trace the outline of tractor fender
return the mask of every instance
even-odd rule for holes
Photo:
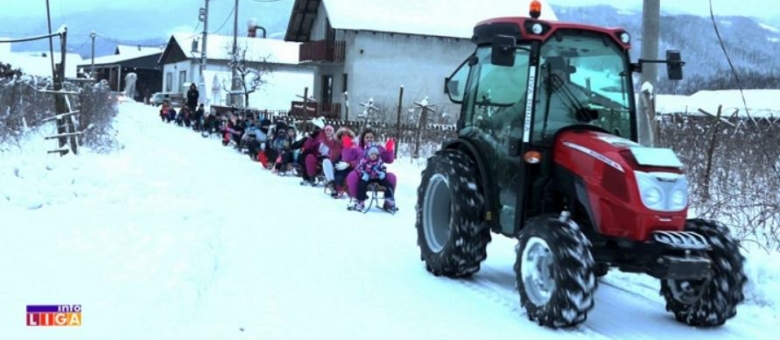
[[[496,213],[496,201],[492,189],[495,185],[488,173],[488,168],[486,167],[484,158],[474,142],[467,138],[459,137],[459,138],[447,141],[442,146],[442,150],[458,150],[463,152],[474,161],[477,166],[478,174],[480,182],[480,187],[483,191],[485,210],[484,220],[488,223],[491,229],[500,228],[498,221],[498,217]]]

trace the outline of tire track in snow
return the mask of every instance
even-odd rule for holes
[[[512,317],[519,317],[521,322],[527,323],[529,326],[538,328],[555,333],[562,333],[568,335],[580,334],[589,338],[600,337],[612,339],[621,339],[598,331],[589,326],[586,322],[574,328],[566,329],[559,329],[555,330],[543,328],[536,323],[528,319],[527,313],[521,305],[520,300],[515,281],[515,277],[513,272],[506,272],[503,270],[491,269],[484,265],[481,270],[473,276],[469,278],[452,280],[456,284],[462,285],[491,300],[502,307],[511,312]]]
[[[673,315],[665,310],[664,304],[640,293],[608,281],[600,280],[596,296],[596,307],[588,315],[588,320],[572,329],[549,330],[566,334],[579,334],[592,338],[627,339],[655,339],[665,337],[705,337],[734,339],[745,338],[752,328],[757,327],[748,321],[731,319],[724,327],[710,329],[700,329],[684,325],[675,321]],[[529,326],[539,327],[535,322],[528,320],[527,314],[520,304],[513,272],[484,267],[472,277],[463,279],[441,279],[449,284],[463,286],[476,293],[485,297],[509,312],[510,317],[522,317],[521,322],[527,322]],[[644,285],[640,285],[644,289],[649,289]]]

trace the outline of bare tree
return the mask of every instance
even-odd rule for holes
[[[267,84],[267,76],[272,73],[272,69],[268,62],[270,55],[263,57],[252,56],[247,47],[238,47],[235,54],[232,53],[232,45],[227,47],[229,59],[228,65],[231,69],[235,66],[237,81],[240,88],[238,92],[232,90],[228,87],[232,84],[223,84],[223,89],[231,93],[231,97],[239,94],[243,95],[244,107],[249,107],[249,95],[259,90],[263,85]]]

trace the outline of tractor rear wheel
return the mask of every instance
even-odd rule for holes
[[[686,231],[695,232],[706,238],[712,248],[707,254],[712,262],[712,271],[709,279],[699,280],[661,280],[661,295],[666,299],[666,309],[674,314],[677,321],[696,327],[710,327],[721,326],[729,319],[736,315],[736,306],[744,300],[743,287],[747,280],[743,270],[745,259],[741,254],[738,243],[730,234],[726,226],[717,222],[698,219],[687,220]]]
[[[425,262],[427,270],[437,276],[442,275],[453,278],[470,276],[480,270],[480,263],[487,257],[486,248],[491,239],[489,229],[482,218],[484,199],[479,187],[475,163],[462,152],[457,150],[447,150],[439,152],[428,160],[427,166],[423,172],[418,192],[418,199],[416,209],[416,226],[418,237],[418,245],[421,251],[421,259]]]
[[[569,221],[565,222],[556,217],[548,215],[530,218],[520,233],[517,249],[517,259],[514,267],[521,303],[525,309],[530,320],[538,322],[540,325],[554,328],[575,326],[585,321],[588,313],[594,306],[594,294],[597,287],[595,272],[595,265],[591,252],[591,243],[575,223]]]

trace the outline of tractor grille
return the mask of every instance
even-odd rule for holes
[[[707,240],[698,233],[686,231],[656,231],[652,233],[652,239],[656,242],[664,244],[676,248],[690,250],[709,250],[710,246]]]

